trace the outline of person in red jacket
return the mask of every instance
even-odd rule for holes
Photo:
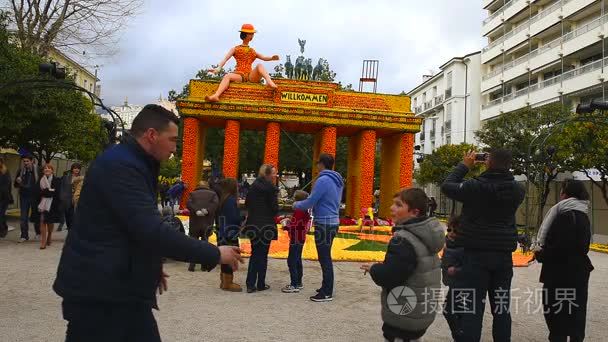
[[[308,210],[295,209],[292,217],[287,225],[284,229],[287,230],[289,236],[290,242],[289,252],[287,261],[290,273],[291,283],[282,288],[282,292],[287,293],[298,293],[303,288],[302,281],[303,273],[302,256],[303,248],[311,219],[311,217]],[[304,191],[299,190],[294,193],[294,201],[302,201],[308,198],[308,193]]]

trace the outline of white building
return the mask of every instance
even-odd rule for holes
[[[128,98],[125,98],[123,105],[119,106],[113,106],[109,108],[114,110],[118,116],[122,119],[127,130],[131,128],[134,119],[137,115],[144,107],[143,105],[136,105],[128,103]],[[161,94],[156,104],[161,106],[173,112],[175,115],[179,116],[175,103],[167,99],[163,99]],[[102,117],[112,121],[111,117],[108,113],[103,113]]]
[[[424,118],[421,133],[416,134],[415,144],[421,146],[421,153],[430,154],[437,147],[447,144],[458,144],[463,142],[476,143],[474,132],[479,129],[480,103],[480,84],[481,76],[480,51],[461,57],[454,57],[440,67],[440,72],[434,75],[427,75],[423,77],[423,82],[408,93],[412,101],[412,107],[415,114]]]
[[[608,31],[608,15],[603,15],[607,0],[482,0],[483,8],[488,11],[488,17],[483,21],[482,32],[488,39],[488,45],[482,49],[481,59],[483,76],[481,84],[482,98],[481,121],[522,108],[529,105],[534,107],[558,101],[574,106],[579,103],[597,98],[605,100],[605,82],[608,71],[604,69],[608,64],[605,35]]]

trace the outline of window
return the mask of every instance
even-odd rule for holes
[[[422,95],[422,102],[425,103],[426,101],[426,93],[425,91]]]
[[[452,87],[453,75],[451,71],[449,73],[448,71],[447,78],[446,89],[451,89]]]
[[[445,143],[446,145],[450,145],[451,143],[451,137],[450,135],[446,135],[446,139]]]
[[[447,105],[446,103],[445,120],[446,122],[451,121],[452,115],[452,103],[448,103]]]
[[[433,97],[434,99],[437,95],[437,86],[434,86],[432,90]]]

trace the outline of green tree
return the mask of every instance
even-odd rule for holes
[[[92,103],[81,92],[67,89],[32,87],[31,83],[11,86],[6,83],[27,79],[39,79],[38,65],[45,60],[9,42],[7,30],[8,23],[6,14],[0,12],[0,84],[5,84],[0,91],[0,111],[2,115],[0,122],[0,146],[17,149],[24,148],[33,153],[37,160],[48,162],[60,153],[85,162],[92,160],[101,150],[108,138],[102,126],[100,117],[92,111]]]
[[[538,203],[535,223],[531,219],[533,214],[529,212],[530,208],[529,201],[529,190],[526,199],[526,226],[530,227],[533,223],[536,227],[540,226],[550,190],[550,186],[560,172],[567,171],[566,156],[564,152],[554,153],[555,149],[550,148],[558,145],[560,137],[556,135],[548,135],[550,128],[570,115],[570,110],[559,103],[535,108],[527,107],[512,113],[502,115],[485,123],[483,127],[476,133],[480,143],[490,148],[504,148],[510,150],[513,155],[513,162],[512,167],[514,174],[526,176],[528,183],[533,185],[537,193],[536,203]]]
[[[441,185],[457,164],[463,160],[463,156],[467,151],[476,150],[476,146],[470,144],[462,143],[458,145],[443,145],[434,150],[430,155],[426,155],[423,159],[415,173],[415,178],[418,184],[422,185],[431,184]],[[481,167],[477,166],[474,170],[467,175],[468,178],[478,175],[480,171]]]
[[[608,143],[608,121],[604,115],[600,113],[595,113],[576,117],[577,120],[569,123],[564,126],[563,130],[559,132],[559,139],[557,139],[556,152],[557,153],[565,156],[565,164],[567,169],[573,171],[579,171],[585,174],[589,178],[593,185],[599,189],[603,197],[604,201],[608,204]],[[591,168],[599,172],[599,180],[593,177],[590,173]]]

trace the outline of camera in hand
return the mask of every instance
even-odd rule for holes
[[[475,157],[475,161],[486,161],[487,157],[487,153],[476,153]]]

